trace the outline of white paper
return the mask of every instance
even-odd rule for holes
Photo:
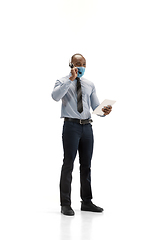
[[[92,113],[93,114],[102,115],[100,116],[104,115],[104,111],[103,113],[102,108],[108,106],[106,105],[111,105],[111,106],[117,101],[105,99]]]

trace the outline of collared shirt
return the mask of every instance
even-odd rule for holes
[[[96,90],[94,84],[90,81],[82,77],[80,79],[82,91],[83,110],[82,114],[77,111],[77,92],[76,90],[77,80],[72,81],[69,79],[70,75],[64,77],[59,80],[56,81],[51,97],[56,101],[60,101],[58,100],[62,99],[61,116],[61,118],[67,117],[72,118],[83,119],[87,119],[91,117],[90,110],[91,106],[93,110],[99,106],[100,104],[96,94]]]

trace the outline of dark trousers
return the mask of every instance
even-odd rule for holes
[[[62,139],[63,141],[64,156],[63,163],[61,171],[60,186],[60,196],[61,206],[64,206],[71,205],[71,190],[72,174],[74,163],[75,158],[78,150],[79,153],[80,173],[80,179],[81,187],[80,191],[81,199],[86,202],[90,201],[92,199],[91,180],[91,161],[93,149],[93,135],[92,126],[89,122],[89,124],[82,125],[78,123],[65,121],[63,127]]]

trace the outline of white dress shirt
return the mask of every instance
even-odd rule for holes
[[[62,99],[61,116],[61,118],[67,117],[71,118],[82,119],[86,119],[91,118],[90,109],[91,106],[93,110],[100,105],[99,101],[96,94],[96,90],[94,84],[90,81],[82,77],[80,79],[82,91],[83,111],[82,113],[79,113],[77,109],[77,92],[76,90],[77,80],[72,81],[69,79],[70,75],[64,77],[59,80],[56,81],[51,97],[56,101],[60,101],[58,100]]]

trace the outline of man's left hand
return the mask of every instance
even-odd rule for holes
[[[107,105],[109,106],[102,108],[102,110],[104,113],[104,115],[108,115],[112,110],[112,106],[111,105]]]

